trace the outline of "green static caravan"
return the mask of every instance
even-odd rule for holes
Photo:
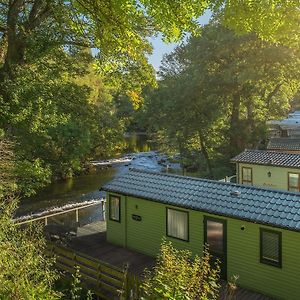
[[[257,186],[275,189],[287,190],[296,192],[300,192],[300,153],[291,153],[274,151],[258,150],[246,150],[235,157],[230,161],[236,164],[237,182],[241,184]]]
[[[205,241],[209,244],[210,252],[222,261],[222,277],[229,279],[234,275],[240,276],[237,282],[240,286],[275,298],[292,300],[300,298],[300,193],[266,189],[255,187],[202,179],[138,170],[130,170],[129,172],[116,178],[102,188],[107,192],[108,205],[107,214],[107,241],[152,256],[157,256],[163,236],[170,240],[179,249],[189,249],[195,254],[201,255]]]

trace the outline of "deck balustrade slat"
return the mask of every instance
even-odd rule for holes
[[[116,295],[120,294],[119,293],[118,289],[115,289],[117,288],[106,283],[101,281],[100,287],[103,289],[115,294]]]
[[[121,288],[123,284],[123,281],[122,280],[118,280],[112,277],[106,275],[102,273],[100,275],[100,280],[101,282],[104,281],[109,283],[117,287],[117,288]]]
[[[101,272],[106,274],[109,275],[113,276],[119,279],[122,279],[124,275],[125,274],[121,271],[122,270],[118,271],[114,269],[110,269],[107,265],[100,264],[100,266]]]
[[[79,271],[82,277],[82,281],[85,285],[94,287],[93,291],[97,291],[96,293],[100,296],[105,299],[111,299],[111,297],[106,298],[105,294],[110,293],[115,296],[118,296],[123,286],[124,275],[124,271],[114,266],[110,266],[109,264],[88,256],[81,253],[76,252],[66,247],[54,245],[48,245],[46,252],[49,256],[56,255],[56,265],[58,268],[67,272],[71,275],[75,270],[75,266],[79,266]]]
[[[76,259],[78,263],[82,263],[82,264],[96,269],[98,266],[98,262],[93,259],[92,261],[91,259],[81,256],[82,255],[77,255]]]
[[[83,273],[90,274],[91,276],[93,275],[96,279],[97,277],[98,271],[97,269],[88,267],[81,264],[77,264],[78,267],[79,265],[80,271],[81,272],[85,272]]]

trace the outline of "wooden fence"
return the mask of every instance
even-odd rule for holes
[[[60,245],[59,246],[51,243],[47,248],[47,255],[56,257],[56,264],[57,268],[63,271],[66,277],[70,277],[76,270],[78,267],[82,283],[86,288],[91,290],[96,295],[103,299],[140,299],[140,280],[135,276],[129,274],[126,266],[122,269],[111,265],[89,256]]]

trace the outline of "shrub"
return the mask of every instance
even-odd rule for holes
[[[185,250],[178,250],[174,248],[171,242],[164,240],[162,243],[159,256],[158,256],[156,265],[152,271],[147,270],[141,287],[144,295],[143,299],[172,299],[176,300],[185,299],[201,300],[208,299],[217,299],[220,286],[218,282],[220,271],[219,263],[217,262],[211,266],[210,261],[211,256],[205,246],[202,257],[196,256],[193,259],[191,251]]]

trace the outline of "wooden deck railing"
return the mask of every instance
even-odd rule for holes
[[[52,243],[48,245],[47,250],[48,255],[55,255],[57,268],[65,272],[66,277],[69,277],[74,274],[77,268],[79,268],[82,284],[102,299],[138,299],[139,295],[139,280],[137,277],[128,275],[126,266],[122,269],[111,265],[89,256],[63,246],[59,246]]]

